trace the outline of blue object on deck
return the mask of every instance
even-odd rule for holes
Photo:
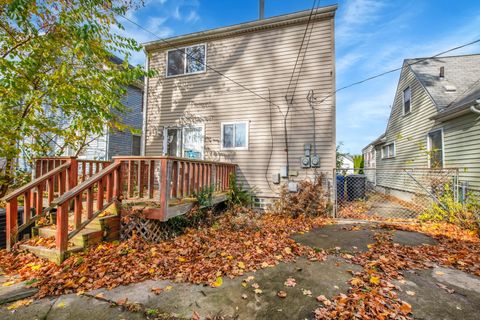
[[[345,177],[342,175],[337,175],[336,178],[337,199],[337,201],[342,202],[345,200]]]

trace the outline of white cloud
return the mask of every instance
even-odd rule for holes
[[[189,11],[191,12],[187,15],[186,20],[188,22],[195,22],[199,20],[200,18],[196,11]]]

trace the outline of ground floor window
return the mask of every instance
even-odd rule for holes
[[[382,159],[386,159],[395,157],[395,151],[396,153],[395,147],[395,143],[390,143],[388,144],[383,146],[381,150],[382,158]]]
[[[221,145],[222,149],[227,150],[248,150],[248,136],[249,126],[248,121],[240,121],[236,122],[225,122],[221,124]]]
[[[443,131],[444,130],[441,129],[430,132],[428,135],[427,145],[428,149],[429,164],[430,168],[443,168],[444,161],[443,156]]]
[[[204,125],[188,125],[190,126],[176,127],[169,127],[164,129],[164,149],[163,151],[164,155],[197,159],[204,159]]]

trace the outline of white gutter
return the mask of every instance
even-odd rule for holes
[[[146,143],[146,139],[147,117],[147,108],[148,86],[148,76],[145,76],[144,81],[143,102],[142,108],[143,108],[142,130],[141,141],[141,156],[145,156]],[[145,57],[146,55],[145,62],[145,70],[148,74],[149,66],[149,61],[147,52],[144,49]]]

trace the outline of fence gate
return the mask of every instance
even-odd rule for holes
[[[334,169],[334,206],[335,216],[341,218],[347,218],[362,219],[373,216],[381,218],[392,218],[407,219],[414,218],[435,204],[443,207],[443,200],[447,197],[452,197],[455,202],[458,196],[458,169],[401,168],[397,169],[388,169],[366,168],[364,169]]]

